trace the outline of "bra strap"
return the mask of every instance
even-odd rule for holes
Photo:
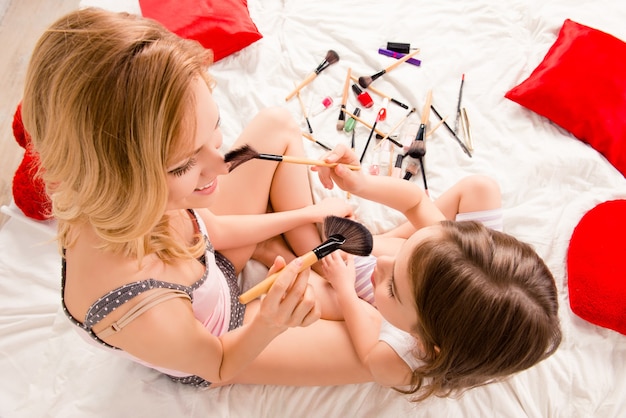
[[[185,298],[191,301],[190,296],[185,292],[179,290],[167,288],[159,288],[143,299],[134,306],[119,319],[95,335],[101,339],[108,337],[122,330],[127,325],[149,309],[161,303],[174,298]]]

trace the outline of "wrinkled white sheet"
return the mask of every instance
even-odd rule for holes
[[[389,41],[409,42],[420,49],[421,68],[404,64],[374,82],[372,86],[420,110],[428,88],[433,90],[433,105],[453,124],[461,74],[467,75],[462,99],[472,122],[475,152],[469,159],[443,127],[427,139],[426,167],[431,195],[435,197],[463,176],[476,173],[491,175],[499,181],[503,192],[504,230],[533,245],[555,274],[560,294],[560,311],[564,336],[563,344],[553,357],[505,382],[471,390],[459,399],[431,399],[414,405],[395,391],[372,384],[311,388],[242,385],[202,391],[173,383],[163,376],[85,344],[71,328],[59,308],[60,259],[52,239],[54,225],[27,221],[14,206],[3,209],[15,214],[0,232],[0,416],[9,417],[185,416],[276,417],[500,416],[513,417],[619,417],[626,409],[626,336],[585,322],[571,312],[568,302],[565,261],[570,234],[584,213],[603,201],[626,197],[626,179],[598,153],[549,121],[503,98],[508,89],[525,79],[545,55],[566,17],[626,39],[626,7],[621,0],[586,1],[582,0],[481,0],[421,2],[395,0],[387,2],[267,0],[249,0],[250,14],[264,36],[260,41],[216,64],[211,71],[218,83],[215,95],[220,107],[225,141],[227,146],[261,107],[286,106],[300,119],[300,109],[295,99],[286,104],[284,98],[294,85],[315,68],[330,48],[338,52],[341,61],[322,72],[301,94],[306,104],[316,104],[326,95],[334,98],[335,106],[311,119],[315,137],[326,144],[349,143],[349,136],[335,129],[345,72],[351,66],[354,76],[371,75],[394,62],[376,52]],[[352,197],[358,217],[375,232],[386,230],[402,220],[398,214]],[[97,5],[116,10],[140,11],[136,0],[84,0],[82,6]],[[392,104],[382,130],[387,131],[406,111]],[[328,195],[345,196],[344,192],[326,192],[314,179],[313,192],[316,200]],[[361,116],[372,124],[381,99],[372,93],[376,105]],[[320,157],[325,150],[305,140],[308,156]],[[359,153],[369,131],[358,124],[357,137]],[[351,92],[347,110],[352,110],[357,102]]]

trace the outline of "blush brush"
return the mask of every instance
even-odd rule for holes
[[[339,131],[343,130],[345,126],[345,112],[348,97],[348,93],[350,88],[351,72],[351,68],[348,68],[343,90],[342,95],[342,99],[340,107],[340,111],[337,124],[336,125],[336,129]]]
[[[302,264],[299,273],[310,267],[322,258],[335,251],[340,249],[348,253],[359,256],[366,256],[370,254],[373,248],[373,239],[371,234],[367,228],[361,224],[350,219],[333,216],[325,217],[324,224],[324,235],[328,238],[324,242],[307,253],[301,256]],[[260,296],[268,292],[278,276],[280,272],[276,272],[269,276],[247,291],[240,295],[239,300],[242,304],[246,304]]]
[[[358,82],[361,87],[366,88],[374,81],[378,78],[387,73],[391,71],[421,51],[417,49],[412,52],[404,56],[389,66],[383,69],[377,73],[370,76],[363,76],[359,77]]]
[[[339,61],[338,53],[333,50],[328,50],[328,51],[323,61],[319,64],[315,70],[311,73],[284,99],[288,101],[299,91],[311,82],[325,69],[329,66]]]
[[[242,164],[253,159],[258,159],[279,162],[283,162],[308,165],[331,167],[336,167],[338,163],[328,163],[322,160],[315,160],[292,156],[261,153],[257,152],[254,148],[249,145],[244,145],[226,153],[224,157],[224,161],[229,164],[229,173]],[[357,165],[346,165],[346,167],[352,170],[359,170],[362,168]]]
[[[426,151],[424,139],[426,130],[426,126],[428,122],[432,100],[432,90],[429,90],[426,99],[422,112],[421,121],[414,140],[411,144],[406,154],[412,157],[420,160],[425,155]]]

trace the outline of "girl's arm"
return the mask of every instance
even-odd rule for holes
[[[320,203],[294,210],[262,214],[240,215],[216,215],[208,210],[200,210],[199,212],[205,221],[211,242],[216,250],[223,250],[255,244],[305,224],[322,223],[326,217],[331,215],[343,217],[352,215],[352,207],[341,199],[330,198],[322,201]]]
[[[381,317],[380,313],[370,304],[358,298],[355,288],[355,275],[354,258],[350,255],[345,263],[339,252],[333,252],[322,259],[322,263],[326,277],[335,290],[342,310],[347,328],[358,356],[363,364],[367,367],[377,383],[386,386],[400,386],[410,383],[411,369],[396,353],[388,344],[379,340]]]
[[[360,171],[349,170],[342,164],[358,164],[358,160],[352,151],[343,145],[339,145],[325,157],[325,161],[332,163],[341,163],[334,168],[316,167],[311,168],[319,173],[320,180],[326,188],[331,189],[335,183],[342,189],[360,197],[386,205],[403,213],[416,229],[424,227],[445,219],[443,215],[422,189],[412,182],[388,176],[373,176],[364,174]]]

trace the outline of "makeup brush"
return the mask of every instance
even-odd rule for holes
[[[411,144],[406,154],[412,157],[417,159],[421,159],[425,155],[426,151],[425,147],[424,138],[426,126],[428,122],[430,112],[430,108],[432,100],[432,89],[427,94],[426,100],[422,112],[422,116],[420,124],[414,140]]]
[[[412,113],[416,111],[416,109],[412,108],[403,118],[394,125],[391,129],[381,140],[376,146],[376,148],[380,147],[385,140],[388,140],[396,145],[396,146],[403,147],[402,144],[396,141],[389,138],[391,134],[395,132],[403,123],[405,123]]]
[[[372,125],[371,125],[358,116],[346,110],[344,112],[349,116],[355,120],[361,123],[370,129],[372,129]],[[376,128],[375,132],[382,137],[384,137],[385,133],[377,129]]]
[[[419,159],[420,164],[420,168],[423,182],[424,187],[424,191],[428,197],[429,194],[428,187],[425,171],[424,163],[424,159],[425,158],[421,157]]]
[[[330,167],[336,167],[338,163],[328,163],[322,160],[315,160],[298,157],[283,155],[258,153],[254,148],[249,145],[244,145],[236,149],[230,151],[225,154],[224,159],[225,163],[230,163],[229,172],[232,171],[240,165],[252,159],[257,159],[280,162],[319,166]],[[346,165],[346,167],[352,170],[359,170],[362,168],[357,165]]]
[[[456,114],[454,126],[454,130],[455,134],[458,134],[458,130],[459,120],[461,116],[461,110],[462,96],[464,84],[465,74],[462,74],[462,77],[459,90],[457,104]]]
[[[311,135],[305,132],[302,132],[302,136],[309,140],[310,141],[315,143],[325,149],[329,151],[333,150],[328,146],[321,142],[317,140]]]
[[[431,109],[436,116],[441,120],[439,121],[443,121],[443,125],[446,129],[454,138],[465,153],[471,158],[472,156],[471,152],[469,150],[466,146],[455,133],[453,129],[445,122],[445,118],[441,116],[441,115],[436,109],[433,105],[431,105]]]
[[[361,156],[359,160],[362,164],[365,155],[367,151],[368,146],[375,131],[375,129],[377,124],[385,114],[385,109],[383,106],[379,111],[375,120],[371,128],[370,133],[367,140],[365,145]]]
[[[361,87],[366,88],[375,80],[385,74],[391,71],[421,51],[417,49],[412,52],[399,59],[394,63],[382,70],[375,74],[371,76],[363,76],[359,77],[358,82]]]
[[[405,171],[405,174],[403,178],[405,180],[410,180],[412,176],[416,174],[417,172],[417,165],[415,162],[411,161],[408,165]]]
[[[308,129],[311,134],[313,133],[313,130],[308,117],[305,105],[304,104],[299,91],[296,94],[297,97],[301,108],[302,113],[305,119]]]
[[[387,98],[390,102],[394,103],[405,109],[409,109],[409,106],[392,97],[377,89],[371,86],[368,86],[367,89],[378,95],[383,98]],[[356,82],[358,82],[358,78],[352,75],[351,79]]]
[[[339,131],[343,130],[345,125],[345,115],[344,111],[346,107],[350,86],[351,74],[351,68],[348,68],[345,83],[344,85],[342,99],[340,107],[340,111],[336,128]]]
[[[308,75],[284,100],[288,101],[299,91],[304,87],[314,80],[321,72],[329,66],[335,63],[339,60],[338,54],[333,50],[328,50],[328,51],[324,59],[313,72]]]
[[[462,107],[460,113],[461,111],[461,124],[465,141],[467,145],[468,149],[473,150],[473,143],[471,133],[469,118],[468,119],[466,108]]]
[[[303,262],[299,271],[301,272],[308,268],[327,255],[339,249],[351,254],[361,256],[366,256],[370,254],[373,248],[373,241],[372,236],[368,229],[360,223],[341,217],[330,216],[325,218],[324,223],[324,233],[327,238],[324,242],[309,252],[301,256]],[[280,272],[276,272],[265,279],[244,293],[240,295],[239,300],[242,304],[246,304],[260,296],[268,292],[278,276]]]

